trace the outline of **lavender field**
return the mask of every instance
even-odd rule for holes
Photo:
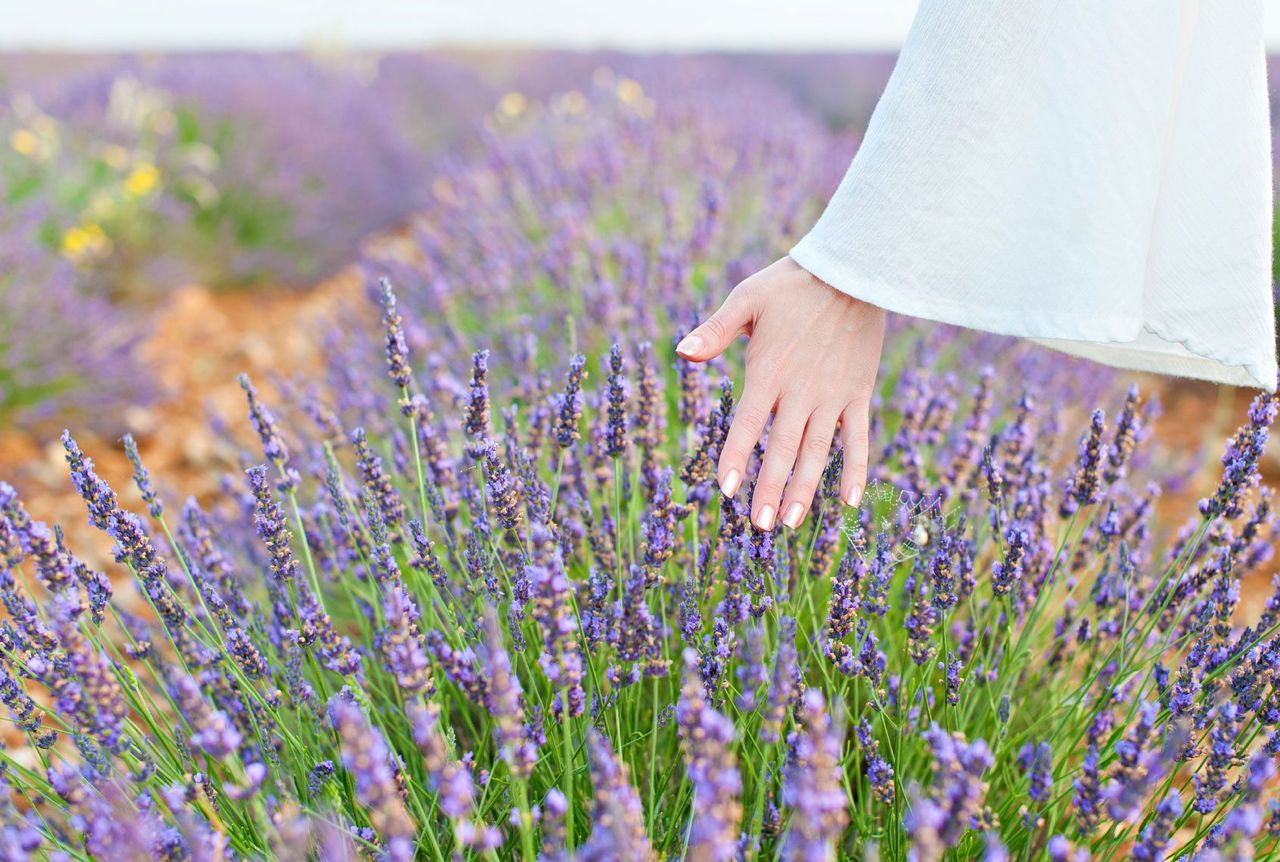
[[[672,345],[738,281],[782,254],[808,228],[843,171],[893,63],[891,57],[446,54],[385,56],[0,57],[0,432],[43,441],[28,459],[0,459],[0,737],[0,859],[971,860],[1280,859],[1280,579],[1271,587],[1277,527],[1265,448],[1278,401],[1259,394],[1222,435],[1210,409],[1176,437],[1160,433],[1161,404],[1150,382],[1005,338],[893,318],[873,409],[871,479],[860,508],[838,500],[839,449],[812,512],[798,528],[762,533],[749,522],[750,481],[733,499],[719,493],[713,471],[733,410],[741,351],[702,366],[678,360]],[[322,314],[269,319],[265,340],[311,344],[308,362],[237,367],[212,341],[185,338],[167,363],[202,366],[236,397],[236,412],[197,418],[212,443],[196,457],[182,417],[203,402],[153,353],[175,295],[193,285],[250,317],[305,306]],[[73,517],[38,480],[53,469]]]

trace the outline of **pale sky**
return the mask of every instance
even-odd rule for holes
[[[702,49],[775,50],[896,48],[906,32],[918,0],[362,0],[34,0],[0,0],[0,50],[43,49],[96,50],[143,49],[281,49],[319,46],[365,48],[410,48],[446,45],[697,50]],[[1268,44],[1280,50],[1280,0],[1265,0]]]

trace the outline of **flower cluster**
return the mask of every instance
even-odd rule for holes
[[[748,270],[782,239],[751,234],[736,216],[744,193],[777,225],[807,210],[795,187],[823,164],[782,102],[775,135],[747,121],[760,104],[696,114],[677,77],[660,89],[602,76],[596,92],[518,122],[517,103],[486,157],[449,171],[437,203],[414,224],[415,249],[365,259],[382,325],[353,324],[333,341],[327,386],[245,387],[245,415],[224,441],[237,451],[217,495],[176,505],[144,465],[145,447],[128,444],[143,508],[133,513],[69,433],[63,439],[72,484],[114,551],[106,572],[0,484],[0,697],[14,724],[0,777],[0,846],[9,858],[739,859],[1206,858],[1276,854],[1274,758],[1280,749],[1280,593],[1247,619],[1241,581],[1267,570],[1278,527],[1258,471],[1276,401],[1262,394],[1229,446],[1220,484],[1180,532],[1158,521],[1153,489],[1182,473],[1148,433],[1147,402],[1034,348],[940,328],[902,332],[877,409],[868,490],[861,508],[843,507],[828,484],[801,527],[763,534],[750,524],[743,495],[724,499],[710,472],[733,410],[731,366],[680,363],[661,330],[706,303],[703,284]],[[1003,399],[990,371],[967,380],[947,362],[958,352],[1027,385]],[[1113,411],[1086,415],[1036,406],[1086,400]],[[675,165],[702,164],[706,183],[690,190]],[[639,190],[657,187],[672,195],[659,213]]]

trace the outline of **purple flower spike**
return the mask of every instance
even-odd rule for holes
[[[1040,803],[1047,801],[1052,784],[1052,746],[1047,742],[1042,742],[1037,745],[1028,742],[1019,753],[1018,763],[1029,777],[1029,789],[1028,794],[1033,801]]]
[[[575,718],[583,713],[586,699],[583,684],[584,661],[578,638],[578,626],[572,605],[572,585],[564,569],[561,549],[544,525],[533,524],[530,540],[534,551],[534,562],[526,569],[532,588],[532,615],[542,635],[542,651],[537,662],[553,688],[566,693],[568,715]]]
[[[955,846],[983,812],[983,799],[986,787],[982,777],[995,761],[985,741],[977,740],[969,744],[961,734],[947,732],[935,724],[924,736],[930,747],[933,757],[933,783],[925,797],[915,790],[905,821],[907,831],[912,837],[914,858],[921,860],[938,860],[946,848]]]
[[[694,789],[694,810],[687,851],[690,858],[712,862],[726,862],[737,858],[739,825],[742,815],[741,793],[742,783],[733,751],[734,723],[710,705],[698,671],[698,657],[695,651],[687,649],[684,654],[685,670],[682,694],[676,710],[681,732],[681,746],[685,756],[690,781]]]
[[[842,742],[841,735],[828,714],[825,701],[821,693],[812,688],[803,695],[797,720],[798,728],[789,738],[789,755],[783,779],[782,800],[792,815],[782,849],[782,858],[791,862],[825,862],[833,857],[836,845],[849,822],[848,806],[842,783],[840,761]]]
[[[1171,837],[1174,824],[1182,814],[1183,808],[1182,800],[1177,791],[1173,790],[1157,805],[1155,817],[1142,829],[1137,842],[1132,849],[1132,858],[1141,862],[1162,862],[1165,858],[1165,850]]]
[[[873,735],[871,725],[865,719],[856,727],[856,737],[863,754],[868,780],[874,797],[881,805],[892,807],[896,797],[895,773],[892,765],[881,756],[878,742]]]
[[[120,752],[126,744],[124,732],[128,712],[123,692],[109,660],[80,630],[79,617],[82,609],[71,595],[59,595],[53,602],[53,621],[66,661],[34,656],[27,660],[27,669],[49,687],[59,712],[72,718],[78,726],[104,748]]]
[[[284,585],[296,579],[298,564],[290,545],[291,533],[285,525],[285,517],[281,507],[272,494],[266,479],[267,467],[260,465],[250,468],[246,471],[255,502],[254,522],[258,535],[267,547],[270,557],[270,569],[274,577]]]
[[[515,672],[495,621],[491,617],[486,624],[484,667],[488,683],[485,705],[491,714],[494,724],[493,734],[501,756],[514,776],[526,777],[531,773],[538,758],[538,747],[525,733],[525,706],[521,683]]]
[[[199,748],[214,758],[222,758],[236,751],[243,738],[225,713],[210,706],[196,681],[189,676],[181,675],[173,684],[174,699],[183,716],[193,729],[192,742]]]
[[[1257,485],[1260,480],[1257,468],[1269,436],[1269,430],[1277,415],[1277,393],[1264,393],[1255,397],[1249,409],[1249,422],[1240,428],[1230,440],[1221,461],[1224,467],[1222,479],[1214,495],[1201,501],[1199,505],[1201,513],[1208,517],[1236,518],[1241,512],[1240,502],[1243,492]]]
[[[399,389],[407,391],[412,381],[412,374],[409,359],[409,353],[401,316],[398,312],[396,295],[389,279],[384,277],[379,279],[379,286],[383,315],[383,322],[385,338],[385,354],[388,376]]]
[[[420,614],[416,604],[403,585],[397,584],[387,589],[383,602],[384,625],[375,635],[375,642],[383,656],[385,666],[405,693],[410,695],[434,688],[430,663],[420,628]]]
[[[611,348],[609,359],[609,370],[607,392],[607,422],[605,438],[605,453],[611,458],[618,458],[625,453],[627,443],[626,384],[621,347],[615,343]]]
[[[289,459],[289,448],[280,434],[275,418],[268,408],[261,402],[257,391],[247,374],[241,374],[237,379],[247,398],[251,422],[260,437],[265,457],[284,472]],[[286,472],[285,484],[291,484],[291,480]]]
[[[561,395],[557,396],[554,406],[556,410],[555,441],[560,448],[567,449],[579,439],[580,433],[579,426],[583,411],[582,385],[586,376],[586,356],[579,353],[574,355],[570,363],[565,390]]]
[[[147,505],[149,514],[154,518],[160,519],[163,514],[163,507],[152,485],[149,472],[143,464],[138,449],[136,442],[131,434],[127,434],[122,438],[127,457],[133,467],[133,475],[135,483],[144,501]]]
[[[342,763],[354,782],[356,798],[366,810],[371,824],[383,841],[388,859],[392,862],[410,862],[415,854],[416,826],[408,813],[400,796],[394,756],[380,731],[370,724],[362,709],[344,692],[333,696],[328,703],[329,716],[340,742]]]
[[[626,766],[618,760],[609,741],[598,731],[593,729],[588,732],[587,747],[592,783],[595,789],[591,836],[577,850],[578,858],[586,860],[615,860],[631,862],[654,862],[657,858],[647,837],[643,808],[639,794],[629,780]]]
[[[66,454],[66,459],[69,465],[72,480],[79,494],[87,505],[90,523],[101,530],[108,531],[111,519],[119,509],[116,494],[105,481],[101,480],[94,471],[94,462],[83,454],[78,445],[68,431],[64,430],[61,438]]]
[[[1087,505],[1099,502],[1102,498],[1102,469],[1105,444],[1102,438],[1105,431],[1105,414],[1101,409],[1095,409],[1091,418],[1090,429],[1080,443],[1079,455],[1072,474],[1067,483],[1066,495],[1060,508],[1060,514],[1064,517],[1070,516],[1079,505]]]
[[[469,399],[464,426],[466,433],[476,441],[488,439],[491,435],[490,414],[490,400],[487,379],[489,350],[484,350],[473,353],[473,360]]]

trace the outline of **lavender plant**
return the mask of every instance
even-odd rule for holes
[[[4,695],[16,732],[4,760],[6,858],[116,858],[124,845],[138,858],[830,858],[878,853],[880,858],[1214,858],[1246,848],[1275,853],[1280,820],[1273,803],[1280,593],[1246,626],[1235,619],[1241,578],[1266,566],[1277,527],[1257,470],[1277,401],[1261,394],[1227,449],[1221,484],[1180,531],[1166,536],[1154,525],[1141,457],[1142,401],[1131,393],[1114,425],[1095,412],[1073,457],[1054,450],[1026,399],[1004,406],[981,383],[966,397],[944,376],[921,373],[884,400],[880,490],[854,511],[825,491],[815,517],[796,531],[766,535],[749,526],[743,499],[723,499],[695,462],[712,454],[729,401],[709,385],[682,407],[699,417],[690,433],[656,441],[648,429],[677,418],[682,368],[645,379],[620,343],[595,380],[574,357],[562,365],[566,389],[495,376],[478,355],[469,386],[422,385],[390,284],[381,284],[386,398],[359,418],[380,432],[310,430],[244,381],[262,464],[227,479],[225,500],[174,508],[129,442],[146,516],[128,512],[69,434],[63,440],[73,483],[146,602],[142,612],[0,485]],[[932,401],[953,401],[958,421],[936,428],[921,419]]]
[[[145,512],[129,512],[70,433],[62,438],[71,478],[92,525],[113,544],[109,566],[32,516],[9,486],[0,484],[0,698],[12,718],[0,792],[0,848],[8,859],[967,859],[1262,859],[1280,854],[1275,796],[1280,588],[1255,619],[1239,610],[1242,580],[1267,572],[1278,527],[1258,471],[1278,402],[1261,394],[1225,450],[1220,480],[1179,529],[1156,519],[1155,496],[1181,482],[1182,466],[1149,435],[1151,404],[1066,360],[997,340],[900,325],[881,374],[869,491],[856,511],[837,500],[838,449],[811,518],[797,530],[761,534],[747,519],[748,485],[732,500],[717,492],[712,471],[735,400],[729,363],[697,368],[676,360],[667,335],[719,284],[774,252],[813,202],[799,187],[825,176],[829,144],[779,100],[777,126],[750,124],[751,99],[726,114],[698,112],[676,69],[667,83],[603,77],[589,95],[496,120],[485,155],[452,167],[409,242],[367,256],[377,331],[351,325],[331,338],[326,380],[272,392],[243,377],[247,411],[232,445],[252,440],[216,498],[180,501],[127,442]],[[1071,398],[1101,407],[1090,416],[1050,407]],[[643,188],[671,189],[659,208]],[[706,183],[680,182],[695,163]]]

